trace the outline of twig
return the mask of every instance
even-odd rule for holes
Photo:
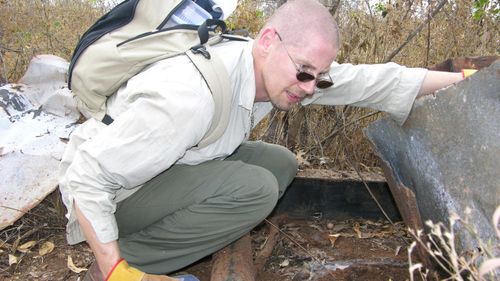
[[[25,211],[15,208],[7,206],[1,205],[0,204],[0,208],[3,208],[12,210],[20,212],[24,214],[28,214],[36,216],[41,218],[45,218],[47,217],[37,214],[33,213],[29,211]]]
[[[319,147],[321,156],[321,159],[325,158],[324,157],[324,151],[323,149],[322,142],[318,140],[318,137],[314,130],[309,130],[310,132],[313,136],[314,141],[316,142]],[[308,123],[308,126],[309,128],[313,127]],[[308,122],[309,122],[311,120],[309,119],[305,120]]]
[[[336,128],[327,136],[318,142],[317,142],[321,152],[323,158],[323,147],[327,141],[335,136],[342,130],[343,130],[348,127],[359,122],[360,121],[380,113],[380,111],[376,111],[364,115],[358,118],[347,123],[343,124],[343,126]],[[317,147],[312,147],[306,150],[305,149],[305,153],[310,154],[312,150],[316,148]]]
[[[359,171],[355,165],[354,166],[349,156],[349,153],[346,153],[346,159],[349,163],[351,167],[355,170],[358,176],[361,180],[362,181],[364,186],[383,214],[386,219],[391,223],[391,225],[395,226],[394,222],[390,219],[388,215],[385,211],[382,206],[376,198],[374,194],[372,192],[368,185]],[[353,153],[355,153],[354,150]]]
[[[430,44],[431,30],[431,26],[430,19],[427,23],[427,37],[426,56],[425,62],[424,64],[426,68],[428,65],[430,53]],[[430,0],[429,2],[429,10],[430,8]],[[429,18],[429,15],[428,16]]]
[[[369,11],[370,17],[372,24],[372,34],[378,34],[376,24],[372,11],[369,0],[365,0],[365,2]],[[378,46],[378,40],[375,38],[373,47],[374,53],[379,53],[377,52]],[[367,54],[368,56],[368,53]]]
[[[277,132],[276,126],[277,128],[277,122],[279,122],[279,120],[277,120],[279,112],[280,111],[273,109],[270,113],[268,126],[267,127],[259,138],[259,139],[263,139],[271,142],[275,141],[275,140]],[[273,134],[273,136],[269,135]],[[272,140],[269,139],[272,138]]]
[[[0,50],[0,61],[2,64],[2,66],[3,74],[0,74],[0,85],[7,82],[7,76],[6,78],[7,69],[6,62],[4,61],[2,52]],[[5,112],[10,116],[10,115],[4,107]],[[0,48],[2,47],[1,45]]]
[[[320,143],[323,144],[330,138],[333,137],[338,134],[340,130],[342,130],[346,127],[348,127],[362,120],[377,114],[381,112],[379,111],[375,111],[362,116],[355,120],[353,120],[344,125],[344,126],[333,131],[321,141]]]
[[[447,2],[447,0],[443,0],[443,1],[439,3],[435,10],[428,16],[426,20],[417,27],[407,38],[401,45],[392,52],[389,56],[384,59],[384,63],[390,62],[414,37],[419,33],[432,18],[434,18],[437,13],[439,13],[442,8]]]
[[[49,224],[45,223],[41,226],[37,226],[31,229],[25,233],[20,237],[20,240],[22,240],[37,232],[41,229],[47,226]]]
[[[349,157],[349,153],[345,153],[346,159],[351,167],[355,170],[358,176],[361,180],[362,181],[364,186],[384,216],[391,224],[391,225],[395,227],[395,226],[394,222],[390,219],[388,215],[371,190],[361,174],[359,170],[353,163]],[[401,240],[407,245],[409,245],[407,241],[401,237]],[[356,153],[354,149],[352,152],[356,157]],[[344,135],[346,136],[345,129],[344,131]],[[344,147],[346,147],[345,144]]]
[[[254,261],[255,267],[255,272],[260,272],[264,266],[267,260],[271,254],[278,240],[279,234],[279,228],[273,227],[273,225],[269,224],[269,230],[268,237],[266,241],[264,246],[256,256]],[[281,225],[287,215],[281,215],[271,219],[274,225]]]
[[[3,46],[4,45],[0,45],[0,49],[2,49],[6,51],[18,53],[20,53],[23,51],[21,50],[17,50]]]

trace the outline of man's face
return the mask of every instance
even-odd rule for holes
[[[313,95],[316,88],[316,84],[318,80],[329,79],[328,71],[331,64],[336,56],[337,50],[330,45],[318,39],[310,40],[307,45],[299,48],[292,44],[287,44],[285,37],[282,41],[277,33],[270,46],[268,56],[267,56],[262,69],[262,78],[267,98],[276,108],[283,110],[288,110],[307,96]],[[300,70],[312,75],[317,79],[305,82],[298,80],[297,74]]]

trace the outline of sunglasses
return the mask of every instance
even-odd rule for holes
[[[319,75],[317,77],[310,73],[304,70],[304,66],[296,63],[295,62],[290,55],[281,37],[278,32],[275,32],[283,46],[288,56],[292,62],[297,72],[296,75],[296,79],[301,82],[309,82],[315,80],[316,82],[316,88],[323,89],[329,88],[329,87],[333,86],[333,82],[331,78],[328,73],[324,73]]]

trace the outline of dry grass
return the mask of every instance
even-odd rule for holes
[[[428,14],[435,9],[440,1],[392,1],[376,9],[374,5],[368,9],[367,3],[372,1],[348,1],[330,0],[332,11],[340,26],[342,37],[342,47],[338,57],[338,62],[363,63],[378,63],[386,61],[391,53],[407,41],[410,41],[391,61],[414,67],[423,67],[443,61],[449,57],[499,54],[500,37],[498,16],[486,13],[479,21],[472,18],[472,1],[464,0],[449,1],[412,40],[406,40],[426,19]],[[37,54],[54,54],[69,60],[79,37],[94,21],[108,9],[104,0],[24,0],[10,1],[0,0],[1,15],[0,20],[0,81],[15,82],[22,76],[30,59]],[[369,172],[378,166],[376,158],[361,130],[368,124],[383,115],[369,110],[349,107],[329,107],[312,106],[305,108],[297,108],[287,113],[274,113],[254,131],[253,137],[286,145],[295,152],[303,151],[312,165],[341,170],[356,168]],[[228,25],[233,28],[246,28],[254,36],[265,21],[265,15],[257,9],[257,0],[243,0]],[[388,12],[383,18],[381,10]],[[348,162],[355,163],[353,168]]]
[[[79,38],[84,31],[104,12],[104,8],[95,8],[104,6],[96,4],[92,5],[90,1],[58,0],[52,1],[30,0],[18,0],[16,1],[0,1],[0,9],[2,13],[0,20],[0,60],[1,68],[0,77],[10,82],[15,82],[21,77],[32,57],[41,54],[53,54],[69,60]]]
[[[378,63],[387,61],[393,51],[408,42],[391,60],[404,65],[415,67],[425,67],[445,60],[450,57],[492,55],[499,55],[500,37],[498,16],[486,13],[479,21],[472,17],[472,0],[450,0],[429,22],[425,23],[428,14],[435,9],[441,1],[403,0],[392,1],[377,10],[374,6],[367,8],[368,1],[347,1],[329,0],[337,8],[332,11],[340,26],[342,37],[342,47],[338,57],[338,62],[363,63]],[[79,38],[88,27],[108,9],[102,0],[0,0],[0,78],[0,82],[15,82],[22,76],[31,58],[39,54],[54,54],[69,60]],[[251,137],[285,145],[294,151],[303,153],[310,165],[339,170],[356,168],[365,171],[377,170],[377,160],[361,130],[368,124],[384,115],[373,111],[345,106],[332,107],[311,106],[295,108],[289,112],[274,112],[255,129]],[[54,228],[63,229],[62,212],[57,205],[58,199],[49,200],[30,212],[32,216],[25,216],[13,226],[1,232],[0,250],[14,252],[21,242],[29,240],[43,241],[49,238]],[[256,0],[243,0],[228,25],[234,28],[247,28],[254,36],[265,20],[263,13],[256,11]],[[0,259],[0,272],[10,268],[6,259]],[[423,24],[423,28],[410,41],[408,36]],[[383,18],[382,9],[387,13]]]
[[[409,248],[408,253],[410,263],[409,272],[412,281],[416,275],[420,280],[434,280],[433,270],[426,268],[420,263],[412,264],[412,253],[417,245],[423,248],[433,261],[444,277],[439,278],[439,280],[461,281],[466,280],[476,281],[483,280],[499,280],[500,276],[500,258],[496,256],[500,250],[500,245],[496,242],[500,237],[500,206],[498,206],[492,218],[492,225],[496,232],[496,237],[492,236],[491,241],[482,241],[474,227],[467,217],[471,210],[465,210],[465,218],[463,219],[456,214],[452,214],[449,219],[449,225],[447,226],[440,222],[436,223],[429,221],[425,222],[429,229],[428,234],[424,234],[422,230],[409,230],[415,240]],[[477,249],[457,249],[455,240],[458,238],[454,230],[458,224],[461,228],[466,229],[477,242]]]
[[[332,7],[339,7],[333,13],[341,29],[342,45],[337,61],[358,64],[391,61],[412,67],[426,67],[453,57],[495,55],[500,53],[500,37],[498,15],[485,13],[479,21],[472,18],[472,1],[462,0],[449,1],[441,9],[437,9],[439,1],[389,1],[393,4],[385,4],[384,8],[387,13],[383,18],[382,13],[373,6],[368,9],[367,3],[373,1],[340,1],[340,5],[335,5],[338,1],[327,1],[333,3]],[[286,145],[295,152],[304,151],[312,165],[341,170],[354,168],[366,171],[378,170],[377,159],[362,132],[369,123],[383,116],[371,110],[348,107],[309,107],[305,109],[295,109],[288,113],[281,113],[273,115],[254,133],[254,137]],[[405,42],[409,42],[393,58],[389,59],[394,51],[401,47]],[[407,40],[422,24],[423,28],[411,40]],[[432,19],[426,23],[427,14],[437,11]],[[278,124],[272,125],[276,117]],[[295,131],[300,133],[289,135]]]
[[[472,1],[463,0],[447,1],[447,2],[411,41],[391,61],[414,67],[426,67],[452,57],[467,56],[478,56],[499,53],[500,36],[499,32],[498,15],[487,14],[479,21],[472,18]],[[386,61],[390,54],[407,40],[408,36],[427,19],[427,15],[436,10],[438,5],[442,1],[418,1],[391,1],[393,4],[385,4],[384,8],[387,13],[385,17],[373,7],[367,12],[366,1],[356,1],[357,5],[342,6],[336,15],[342,32],[343,42],[341,52],[338,58],[339,62],[362,63],[380,63]],[[360,11],[361,7],[365,12]]]

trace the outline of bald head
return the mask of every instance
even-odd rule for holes
[[[267,22],[263,28],[270,27],[275,28],[287,43],[289,45],[299,47],[306,45],[309,42],[315,42],[311,39],[321,39],[331,43],[335,49],[339,50],[340,42],[338,28],[337,24],[328,10],[320,3],[316,0],[290,0],[278,8],[271,18]]]
[[[315,0],[289,0],[277,10],[261,30],[254,42],[252,50],[256,87],[255,102],[270,101],[277,109],[286,110],[307,96],[314,94],[316,86],[319,80],[324,80],[324,74],[328,72],[338,52],[339,40],[337,25],[327,9]],[[305,73],[308,78],[303,78]]]

